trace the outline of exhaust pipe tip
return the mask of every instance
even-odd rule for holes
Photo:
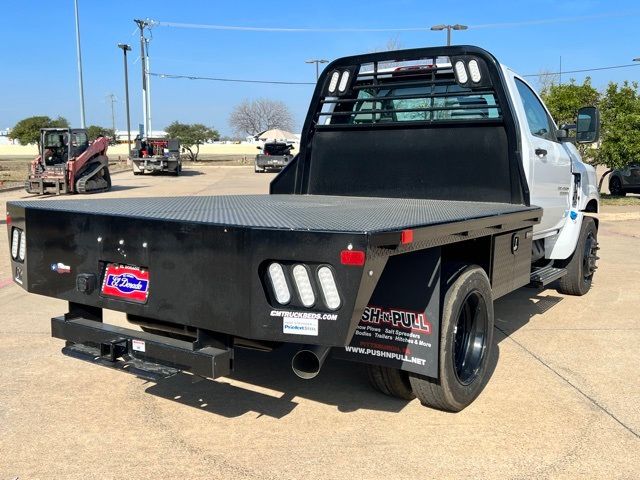
[[[291,365],[293,371],[299,378],[307,380],[315,378],[319,373],[322,366],[330,350],[330,347],[316,346],[305,346],[293,356]]]

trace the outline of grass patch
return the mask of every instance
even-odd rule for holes
[[[640,196],[633,195],[629,194],[626,196],[614,196],[610,194],[602,193],[600,195],[601,203],[602,205],[623,206],[638,206],[640,209]]]

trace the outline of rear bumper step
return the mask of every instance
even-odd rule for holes
[[[65,354],[114,368],[122,369],[146,378],[154,379],[171,375],[180,371],[187,371],[207,378],[216,378],[230,374],[232,369],[233,350],[229,348],[219,348],[208,346],[199,349],[191,342],[169,338],[159,335],[138,331],[83,318],[68,319],[63,316],[51,318],[52,337],[67,340],[67,346],[62,350]]]

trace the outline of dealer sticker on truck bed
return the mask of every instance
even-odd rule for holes
[[[146,303],[149,291],[149,271],[138,267],[125,265],[113,264],[108,264],[105,270],[104,278],[101,291],[104,296],[108,296],[139,303]]]
[[[318,336],[318,318],[299,318],[283,317],[283,333],[288,334],[306,335],[313,336]]]

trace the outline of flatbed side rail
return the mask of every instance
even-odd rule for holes
[[[411,228],[411,241],[407,241],[406,231],[371,233],[370,238],[370,246],[374,248],[397,248],[397,253],[402,253],[434,247],[491,234],[495,234],[518,229],[527,226],[532,226],[539,223],[542,216],[542,208],[528,208],[522,211],[466,220]]]

